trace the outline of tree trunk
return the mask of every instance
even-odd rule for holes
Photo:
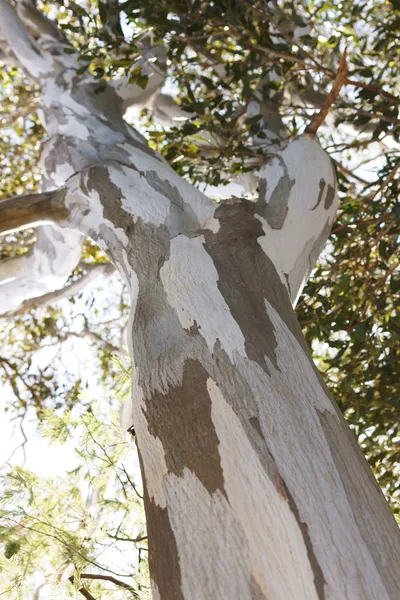
[[[314,367],[290,302],[295,300],[328,235],[336,208],[335,179],[331,163],[314,139],[305,135],[285,146],[266,167],[259,184],[260,196],[257,204],[233,199],[217,206],[182,179],[122,120],[122,104],[113,88],[77,77],[74,56],[61,57],[54,47],[35,47],[5,0],[0,0],[0,41],[6,39],[24,68],[43,85],[43,119],[50,137],[44,159],[47,177],[63,189],[56,193],[54,214],[61,226],[78,231],[96,240],[107,252],[130,286],[132,302],[129,344],[133,362],[133,388],[132,415],[141,461],[149,539],[149,557],[154,599],[195,600],[227,598],[281,600],[343,599],[398,600],[399,537],[396,524],[363,455]],[[12,201],[7,204],[8,215],[12,214]]]
[[[221,225],[217,233],[207,232],[191,237],[180,235],[171,240],[165,231],[135,224],[133,264],[137,276],[138,296],[133,318],[131,346],[134,363],[133,415],[144,478],[150,553],[150,566],[155,598],[170,599],[238,598],[295,599],[397,599],[398,531],[373,475],[313,365],[286,291],[270,259],[262,252],[258,239],[264,232],[247,204],[224,205],[215,211]]]

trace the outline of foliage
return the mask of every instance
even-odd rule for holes
[[[95,598],[132,599],[149,597],[146,560],[142,560],[146,552],[142,498],[135,482],[138,473],[131,441],[126,441],[119,425],[119,414],[108,409],[106,413],[92,399],[90,411],[73,416],[73,412],[67,411],[60,417],[51,409],[43,410],[41,432],[51,443],[75,442],[76,466],[63,478],[40,477],[22,467],[3,467],[0,476],[1,499],[0,504],[0,543],[3,557],[0,562],[0,586],[10,600],[33,597],[33,590],[47,585],[57,597],[79,598],[77,590],[84,586]],[[97,580],[89,579],[90,575],[99,576]]]
[[[11,408],[13,413],[22,418],[29,407],[33,408],[39,421],[44,408],[51,408],[68,410],[78,402],[85,404],[79,397],[79,392],[93,385],[93,377],[104,383],[111,383],[117,372],[116,366],[110,359],[110,352],[120,352],[122,330],[126,321],[128,307],[125,288],[121,281],[113,276],[113,281],[107,281],[108,291],[95,282],[74,296],[46,306],[17,315],[12,319],[0,319],[0,328],[2,339],[2,347],[0,355],[0,377],[12,387],[14,398]],[[101,256],[99,249],[92,249],[93,244],[88,243],[82,254],[85,259],[70,276],[70,282],[79,281],[85,271],[85,265],[96,264]],[[73,348],[77,360],[66,359]],[[87,371],[84,367],[88,356],[92,363]]]

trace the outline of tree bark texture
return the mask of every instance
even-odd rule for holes
[[[46,176],[58,188],[68,216],[62,210],[42,218],[56,220],[59,226],[90,237],[104,248],[130,287],[132,304],[128,335],[133,364],[132,416],[142,468],[149,539],[149,557],[154,599],[195,600],[229,598],[267,600],[396,600],[398,596],[399,533],[388,506],[362,454],[312,362],[292,306],[327,239],[337,206],[336,181],[331,162],[313,137],[306,135],[282,146],[261,172],[257,203],[231,199],[217,205],[177,175],[122,118],[123,102],[113,88],[76,75],[74,55],[62,56],[59,39],[38,48],[5,0],[0,1],[0,41],[6,42],[21,64],[42,86],[43,121],[49,136],[42,160]],[[13,29],[27,37],[13,44]]]

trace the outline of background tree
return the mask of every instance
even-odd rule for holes
[[[120,35],[118,5],[74,5],[60,8],[58,21],[80,53],[80,75],[87,71],[103,81],[125,74],[136,84],[136,100],[148,102],[141,119],[153,147],[161,152],[180,174],[197,183],[211,195],[228,196],[232,188],[220,189],[223,183],[237,179],[236,193],[256,198],[257,180],[253,173],[276,151],[276,136],[281,135],[277,109],[289,138],[301,132],[312,114],[323,104],[327,87],[336,74],[338,61],[346,46],[350,71],[340,99],[336,101],[326,127],[319,129],[320,141],[337,162],[341,204],[328,249],[297,307],[307,336],[320,358],[320,364],[352,424],[382,484],[395,508],[398,485],[394,472],[398,450],[398,403],[395,393],[398,322],[395,315],[396,279],[395,237],[397,232],[398,108],[395,34],[399,19],[397,11],[386,3],[365,4],[357,8],[343,2],[338,8],[329,4],[259,3],[194,3],[189,9],[185,3],[124,3],[124,17],[131,25],[131,37]],[[10,177],[4,183],[5,193],[22,192],[21,183],[33,187],[37,168],[33,152],[40,132],[37,118],[14,118],[19,104],[26,112],[39,96],[33,92],[26,98],[27,81],[14,69],[3,69],[5,94],[12,100],[4,118],[8,131],[7,158]],[[174,99],[156,91],[164,79],[164,64],[159,52],[157,67],[159,78],[153,88],[154,73],[141,57],[148,54],[149,35],[152,43],[167,46],[168,68],[167,91],[174,93]],[[25,401],[43,402],[43,377],[36,377],[40,390],[32,394],[33,384],[20,378],[14,364],[1,363],[7,379],[24,387]],[[8,277],[17,257],[23,258],[29,246],[29,234],[19,234],[9,238],[4,247]],[[36,345],[50,332],[54,335],[54,319],[45,316],[41,327],[33,317]],[[20,178],[9,152],[17,154],[15,133],[25,142]],[[41,29],[30,20],[30,32],[39,40]],[[71,281],[83,279],[85,267],[82,263]],[[29,4],[20,4],[20,13],[29,12]],[[185,119],[176,127],[174,118]],[[367,160],[371,170],[360,164]]]

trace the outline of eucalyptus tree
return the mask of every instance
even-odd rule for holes
[[[132,418],[141,462],[149,542],[149,564],[154,598],[254,598],[397,598],[398,529],[378,485],[315,367],[292,308],[328,237],[338,208],[338,179],[331,159],[315,137],[344,84],[346,103],[331,111],[337,125],[328,122],[336,149],[343,143],[339,123],[344,121],[346,136],[371,132],[373,143],[384,135],[398,145],[397,97],[378,82],[364,83],[346,72],[346,54],[336,35],[318,48],[318,26],[291,3],[192,3],[127,3],[122,6],[136,33],[129,45],[122,36],[117,3],[99,4],[98,14],[71,2],[72,20],[58,27],[30,3],[0,1],[0,42],[6,61],[18,64],[39,89],[40,120],[47,137],[42,151],[43,191],[5,199],[1,204],[1,233],[41,226],[28,260],[48,280],[59,274],[58,289],[79,260],[82,239],[89,237],[101,247],[127,282],[132,303],[127,335],[133,363]],[[122,118],[128,106],[150,106],[148,129],[151,145]],[[370,203],[387,189],[396,194],[396,154],[389,153],[385,181],[358,181],[372,188]],[[228,174],[241,192],[216,204],[209,199]],[[372,117],[356,107],[356,117],[345,112],[354,107],[354,89],[377,102]],[[186,91],[176,103],[159,88],[169,75]],[[349,326],[362,342],[372,307],[365,305],[363,319]],[[381,74],[393,68],[394,43],[388,37]],[[391,232],[395,217],[372,216],[381,223],[380,241]],[[370,7],[363,4],[364,33],[371,33]],[[330,95],[321,91],[323,77],[334,82]],[[318,109],[303,133],[299,131],[311,110]],[[390,248],[385,239],[381,254],[390,260]],[[329,6],[317,8],[332,17],[338,14]],[[348,42],[354,62],[359,45]],[[350,277],[342,283],[341,293],[350,289]],[[48,288],[35,288],[32,295],[49,293]],[[345,29],[347,17],[342,4],[339,8]],[[117,69],[126,69],[126,76],[116,80]],[[382,286],[395,269],[391,262]],[[310,80],[310,67],[316,74],[314,88]],[[22,293],[15,306],[28,300]],[[141,55],[132,67],[132,54]],[[178,128],[173,119],[185,120]]]

